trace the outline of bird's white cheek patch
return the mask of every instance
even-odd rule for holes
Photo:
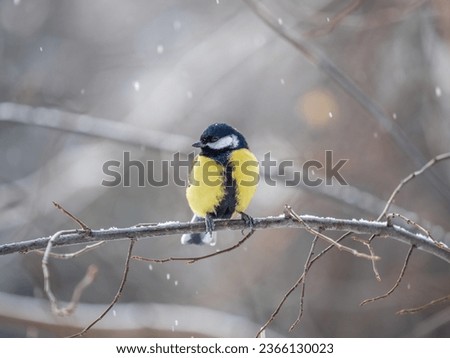
[[[232,134],[224,137],[220,139],[213,143],[209,143],[206,145],[212,149],[218,150],[226,148],[235,148],[239,145],[239,141],[236,135]]]

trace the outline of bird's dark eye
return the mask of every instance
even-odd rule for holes
[[[213,143],[218,141],[219,138],[217,137],[211,137],[209,141],[209,142]]]

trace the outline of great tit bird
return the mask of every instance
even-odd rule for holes
[[[219,218],[230,218],[236,213],[240,213],[242,218],[250,226],[253,222],[252,218],[244,213],[255,193],[259,177],[259,165],[257,159],[250,150],[244,136],[234,128],[224,123],[215,123],[206,128],[202,134],[199,142],[194,143],[193,147],[202,149],[200,154],[195,157],[189,178],[189,182],[186,192],[187,201],[194,214],[191,223],[205,220],[207,232],[190,234],[184,234],[181,239],[182,244],[208,244],[213,245],[217,242],[213,234],[214,224],[213,220]]]

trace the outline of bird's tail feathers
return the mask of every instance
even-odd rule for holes
[[[193,244],[200,245],[207,244],[211,246],[215,245],[217,241],[217,233],[215,232],[211,233],[207,232],[202,232],[204,233],[193,233],[183,234],[181,238],[181,243],[184,244]],[[192,222],[200,222],[205,220],[204,218],[196,215],[194,215],[191,221]]]

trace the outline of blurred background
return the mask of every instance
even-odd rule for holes
[[[306,160],[325,161],[325,150],[332,150],[334,161],[349,160],[340,172],[349,184],[286,187],[281,179],[271,186],[262,180],[248,213],[255,217],[281,214],[286,203],[299,213],[342,218],[377,218],[391,192],[404,177],[450,147],[450,4],[447,0],[410,1],[324,0],[243,2],[235,0],[121,1],[1,0],[0,13],[0,244],[42,237],[77,226],[51,204],[55,200],[94,228],[126,227],[143,222],[188,221],[192,216],[184,196],[185,188],[174,184],[171,168],[167,187],[139,186],[136,167],[130,170],[130,186],[105,187],[101,181],[112,179],[103,172],[103,164],[110,160],[123,161],[124,152],[129,152],[132,160],[153,161],[155,179],[164,178],[160,163],[192,152],[191,144],[212,122],[226,122],[240,129],[261,161],[268,152],[274,160],[292,160],[299,169]],[[196,336],[253,337],[301,273],[313,238],[303,230],[259,230],[244,246],[232,252],[190,265],[179,262],[155,264],[133,261],[120,304],[87,334],[91,336]],[[265,334],[269,336],[304,337],[450,337],[450,309],[445,303],[413,315],[394,315],[399,309],[415,307],[449,294],[450,273],[448,264],[429,254],[414,251],[400,287],[388,298],[360,307],[360,301],[387,292],[396,281],[409,247],[394,240],[378,239],[373,246],[382,259],[378,265],[382,281],[376,282],[370,262],[333,250],[313,266],[307,277],[303,320],[291,333],[288,328],[298,315],[300,292],[295,290]],[[54,317],[43,292],[42,257],[36,253],[7,255],[0,258],[0,335],[4,337],[57,337],[75,333],[96,318],[113,298],[120,282],[128,244],[124,241],[108,244],[71,260],[50,260],[51,282],[56,297],[66,302],[91,263],[100,269],[96,281],[84,293],[78,310],[70,317]],[[429,229],[435,238],[450,244],[450,164],[444,162],[406,186],[396,198],[394,208]],[[133,252],[144,257],[196,256],[229,246],[241,238],[240,232],[220,232],[216,248],[181,246],[178,235],[138,241]],[[279,32],[302,44],[305,53],[286,41]],[[276,31],[268,26],[260,15],[272,21]],[[349,80],[355,93],[343,89]],[[323,178],[323,169],[310,174]],[[347,242],[363,251],[364,245]],[[326,246],[320,241],[316,253]],[[71,252],[75,247],[54,251]]]

